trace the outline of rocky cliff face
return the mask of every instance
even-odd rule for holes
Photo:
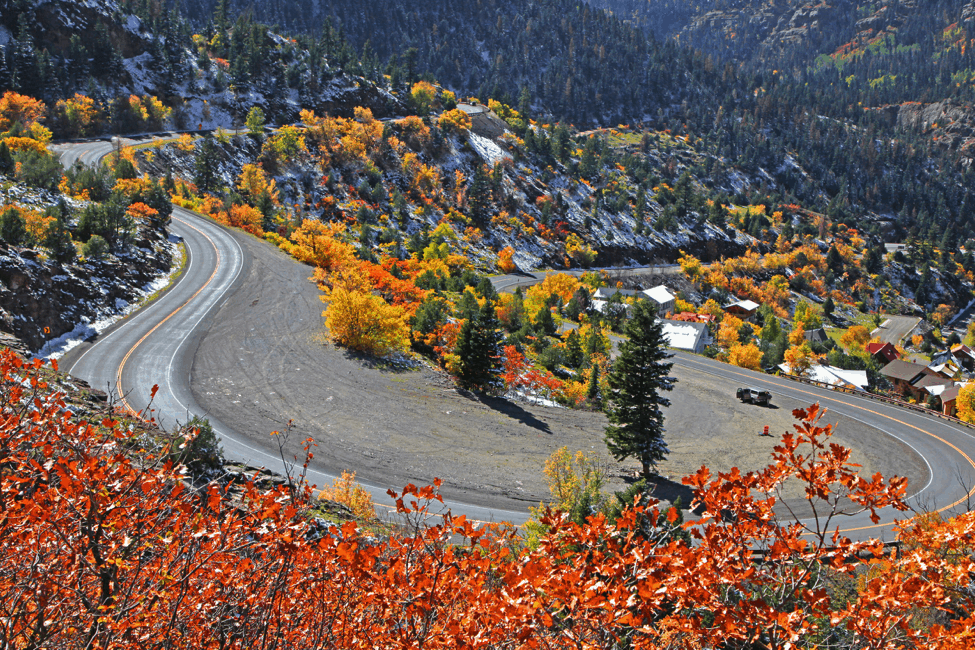
[[[98,262],[64,265],[45,259],[35,250],[15,248],[0,244],[0,331],[21,340],[24,350],[38,352],[51,342],[68,335],[81,337],[93,332],[99,322],[121,313],[144,297],[152,284],[165,276],[172,266],[176,246],[153,231],[143,230],[130,252]]]
[[[873,109],[882,113],[891,125],[904,130],[929,137],[939,145],[960,153],[964,165],[970,164],[975,158],[975,106],[950,101],[943,101],[932,103],[910,102]]]

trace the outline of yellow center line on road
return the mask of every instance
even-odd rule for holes
[[[119,367],[116,380],[116,388],[123,406],[131,415],[142,418],[138,412],[128,403],[122,388],[122,375],[125,366],[130,357],[142,343],[160,327],[192,301],[210,284],[220,269],[221,257],[218,249],[212,239],[199,229],[186,221],[177,217],[176,219],[185,225],[196,231],[210,242],[216,254],[216,262],[214,270],[206,282],[190,297],[168,315],[135,343],[125,355]]]
[[[797,387],[783,385],[765,378],[757,380],[777,388],[789,388],[803,394],[809,395],[819,400],[828,400],[842,405],[851,407],[887,419],[918,431],[939,441],[952,449],[962,457],[975,469],[975,461],[955,445],[933,433],[894,417],[860,405],[840,400],[834,397],[823,395]],[[953,508],[975,495],[975,486],[965,496],[946,506],[935,511],[939,513],[944,512]],[[852,532],[893,526],[894,522],[869,525],[855,528],[841,529],[840,532]],[[757,379],[749,374],[733,370],[734,366],[729,366],[727,372],[752,381]],[[702,370],[708,366],[698,363],[695,367]],[[682,360],[686,362],[694,360]]]

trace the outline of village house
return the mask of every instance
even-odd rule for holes
[[[700,353],[712,342],[706,323],[681,321],[668,319],[662,319],[663,333],[667,340],[670,347]]]
[[[754,318],[760,305],[754,301],[748,300],[737,300],[724,307],[725,312],[729,313],[743,320],[750,321]]]
[[[888,342],[871,342],[866,345],[866,350],[881,366],[885,366],[889,363],[899,358],[899,354],[894,345]]]
[[[951,347],[951,354],[965,370],[971,372],[975,371],[975,352],[969,347],[963,344],[959,344]]]
[[[931,393],[928,389],[935,386],[953,385],[952,380],[942,377],[926,366],[902,360],[895,360],[886,365],[881,372],[891,383],[895,392],[904,397],[912,398],[920,402],[925,400]]]

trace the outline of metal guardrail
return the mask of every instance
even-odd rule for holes
[[[949,416],[939,411],[891,397],[829,384],[789,374],[775,375],[793,381],[852,395],[863,397],[897,406],[902,408],[942,419],[975,430],[975,424],[969,423],[953,416]]]

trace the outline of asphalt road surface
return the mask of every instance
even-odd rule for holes
[[[369,459],[370,444],[400,450],[372,463],[366,485],[379,503],[390,503],[386,487],[401,488],[404,478],[431,479],[430,468],[455,467],[476,485],[477,464],[465,465],[466,445],[477,445],[482,433],[494,427],[507,436],[506,444],[495,451],[499,463],[516,457],[524,430],[543,436],[549,415],[566,427],[584,426],[586,415],[562,409],[527,408],[500,400],[484,402],[460,395],[433,370],[400,373],[396,368],[371,367],[368,361],[323,343],[319,291],[308,280],[312,269],[296,263],[267,243],[177,208],[171,230],[185,240],[188,252],[187,269],[168,292],[91,342],[70,352],[61,365],[95,387],[113,389],[137,409],[148,403],[151,385],[161,387],[152,404],[156,418],[166,426],[198,414],[210,418],[229,457],[278,471],[283,463],[272,430],[284,430],[291,421],[294,431],[288,453],[297,453],[297,441],[311,434],[320,445],[308,471],[311,482],[323,486],[341,469],[355,469]],[[927,469],[911,487],[911,502],[920,509],[963,509],[975,483],[975,437],[970,430],[930,417],[873,401],[795,383],[678,352],[676,365],[710,377],[731,396],[736,385],[752,385],[771,390],[774,400],[807,405],[818,400],[837,414],[862,424],[864,434],[889,443],[892,451],[907,446],[922,459]],[[484,521],[524,522],[530,500],[515,497],[489,484],[453,493],[445,500],[453,512]],[[862,512],[835,522],[852,537],[891,537],[890,522],[902,513],[884,512],[884,525],[874,527]],[[64,161],[96,159],[112,148],[107,142],[95,147],[87,143],[68,148]],[[668,420],[668,429],[679,429],[683,423]],[[694,416],[709,416],[703,405]]]

